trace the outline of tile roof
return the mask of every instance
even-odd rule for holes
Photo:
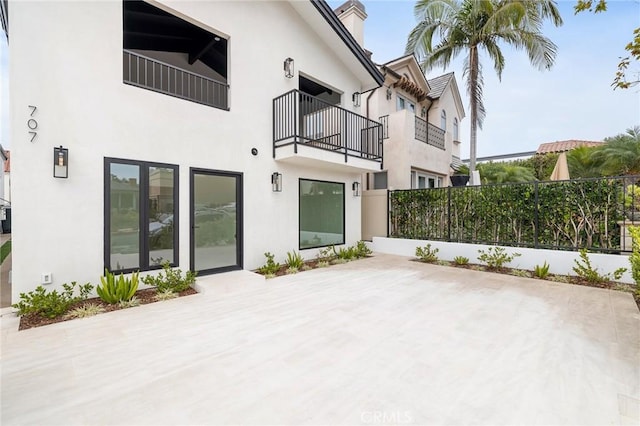
[[[566,140],[564,141],[558,141],[540,144],[536,152],[538,154],[550,153],[565,152],[573,149],[578,147],[585,146],[590,147],[597,146],[603,143],[599,141],[573,140]]]
[[[428,83],[431,89],[429,93],[429,97],[436,99],[440,97],[449,82],[455,73],[451,72],[428,80]]]

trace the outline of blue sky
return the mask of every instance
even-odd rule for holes
[[[529,65],[527,54],[502,47],[507,61],[500,84],[492,66],[486,58],[482,61],[485,85],[484,98],[487,114],[482,131],[478,135],[478,156],[485,156],[535,150],[540,143],[571,139],[598,140],[624,132],[629,127],[640,124],[640,87],[624,90],[614,90],[611,85],[620,56],[625,55],[624,46],[632,39],[632,30],[640,25],[640,1],[609,1],[609,11],[598,14],[584,13],[573,15],[574,0],[557,2],[565,24],[557,29],[550,25],[543,31],[558,47],[556,62],[551,71],[540,71]],[[368,17],[365,23],[365,47],[373,52],[373,61],[383,63],[403,55],[407,36],[416,23],[413,13],[414,1],[371,1],[363,0]],[[469,157],[469,113],[466,86],[462,78],[462,57],[446,70],[434,69],[427,73],[428,79],[449,71],[455,72],[467,115],[461,125],[461,157]],[[331,0],[329,5],[336,8],[344,2]],[[640,73],[640,64],[635,63],[634,70]]]
[[[535,150],[540,143],[571,139],[601,140],[605,137],[615,135],[634,125],[640,125],[640,87],[614,91],[610,85],[620,56],[625,54],[624,47],[631,39],[633,29],[640,25],[640,2],[636,0],[623,1],[609,0],[609,9],[606,13],[573,15],[574,0],[558,2],[565,23],[561,28],[545,27],[545,34],[559,46],[555,67],[550,71],[540,71],[530,66],[526,54],[505,48],[506,65],[501,83],[497,78],[491,64],[485,60],[484,65],[486,119],[478,137],[478,156],[483,156]],[[365,47],[372,51],[374,62],[383,63],[403,55],[407,35],[415,23],[413,12],[414,1],[364,1],[368,16],[365,25]],[[8,53],[6,39],[2,33],[0,44],[0,142],[6,149],[11,147],[8,129]],[[469,123],[468,105],[462,73],[462,57],[447,70],[435,69],[428,72],[428,79],[449,71],[455,72],[468,115],[461,124],[462,158],[468,158]],[[329,0],[330,7],[338,7],[343,1]],[[633,65],[633,71],[640,72],[640,64]]]

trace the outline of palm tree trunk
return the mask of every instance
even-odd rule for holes
[[[478,61],[478,53],[477,46],[473,45],[470,47],[469,68],[469,85],[470,107],[470,162],[469,169],[472,173],[476,168],[476,154],[477,132],[478,121],[477,110],[478,74],[479,70]],[[479,182],[471,182],[475,185]]]

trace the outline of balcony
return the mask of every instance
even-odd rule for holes
[[[415,139],[426,143],[440,149],[445,150],[445,131],[442,129],[430,123],[423,119],[416,116],[415,119]]]
[[[360,172],[381,170],[383,161],[382,126],[377,122],[327,102],[298,90],[293,90],[273,99],[273,155],[276,160],[295,162],[299,164],[331,166]]]
[[[123,80],[127,84],[150,90],[190,101],[221,109],[228,110],[228,84],[177,67],[143,55],[127,50],[123,50]]]

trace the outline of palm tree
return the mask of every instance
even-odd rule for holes
[[[470,171],[476,170],[476,158],[477,128],[481,128],[485,115],[483,100],[483,78],[479,54],[482,49],[493,62],[496,73],[500,79],[505,64],[504,57],[499,45],[500,41],[517,49],[526,51],[532,64],[540,69],[550,69],[554,61],[557,47],[549,39],[543,36],[541,32],[544,21],[548,19],[556,26],[562,25],[562,20],[554,0],[418,0],[414,8],[414,13],[419,22],[409,35],[406,47],[406,52],[416,54],[424,71],[428,70],[435,66],[447,67],[453,59],[463,52],[467,53],[462,74],[466,78],[467,90],[470,100]]]
[[[597,155],[601,156],[603,163],[602,170],[605,175],[610,176],[640,174],[640,127],[636,126],[625,131],[627,132],[611,138],[605,138],[606,143],[602,146]]]
[[[602,147],[595,147],[581,146],[571,150],[567,154],[567,160],[570,176],[573,178],[585,178],[598,177],[602,176],[603,163],[604,157],[600,154]]]

